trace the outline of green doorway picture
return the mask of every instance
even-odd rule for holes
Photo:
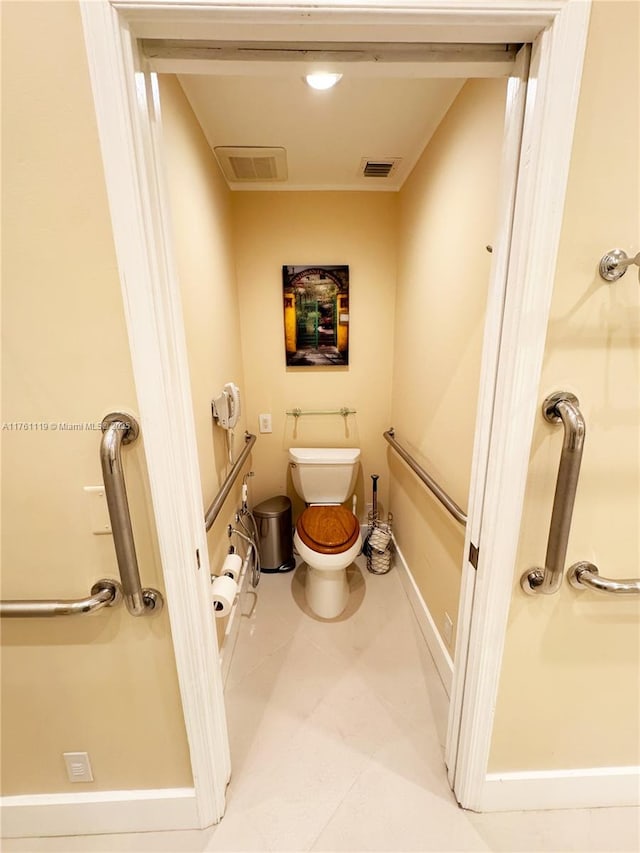
[[[349,268],[345,265],[327,266],[318,265],[314,266],[283,266],[283,289],[286,366],[334,366],[343,367],[348,365],[349,349]]]

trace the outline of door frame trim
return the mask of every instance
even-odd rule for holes
[[[504,330],[505,304],[509,286],[514,287],[513,280],[509,281],[509,267],[515,227],[515,209],[524,129],[532,46],[527,44],[520,51],[507,91],[498,209],[501,217],[496,231],[501,235],[494,247],[483,334],[482,369],[480,378],[468,505],[468,521],[466,527],[456,641],[457,657],[468,668],[470,648],[477,639],[471,637],[472,615],[477,578],[481,582],[492,563],[489,537],[486,532],[480,547],[483,521],[486,529],[493,522],[482,516],[488,476],[490,450],[495,433],[510,426],[494,418],[497,378],[501,367],[500,356]],[[451,789],[461,788],[466,777],[477,778],[474,769],[466,765],[466,745],[471,731],[471,743],[476,744],[478,739],[473,731],[474,719],[466,717],[465,710],[469,702],[469,686],[474,683],[474,669],[468,669],[467,677],[453,678],[446,745],[446,760]],[[476,550],[475,567],[468,558],[472,545]],[[484,696],[477,696],[478,709],[485,709]],[[479,625],[486,625],[488,615],[482,614]],[[477,762],[476,752],[472,748],[470,758]],[[488,666],[498,663],[492,658]]]
[[[463,665],[455,668],[447,743],[447,762],[450,782],[458,800],[465,808],[483,811],[492,778],[488,773],[492,733],[511,598],[521,594],[517,553],[534,424],[539,411],[539,387],[560,236],[591,5],[570,0],[555,17],[553,26],[546,28],[532,44],[513,219],[493,401],[487,399],[493,357],[484,358],[479,403],[486,406],[486,417],[477,419],[476,438],[490,425],[486,454],[475,449],[465,555],[472,540],[481,547],[476,572],[468,561],[463,568],[457,648],[464,651]],[[524,95],[516,84],[510,92],[515,101]],[[491,334],[485,333],[484,348],[491,347]],[[507,126],[505,139],[517,130]]]
[[[454,677],[447,755],[454,792],[463,807],[478,809],[487,780],[489,748],[510,601],[514,590],[515,561],[542,362],[589,17],[591,0],[403,0],[401,7],[389,0],[299,0],[206,0],[197,3],[163,0],[80,0],[82,16],[138,398],[188,742],[201,827],[221,819],[230,763],[218,649],[210,606],[209,576],[188,369],[178,281],[171,249],[169,209],[160,154],[157,94],[136,47],[141,37],[207,38],[297,40],[302,32],[319,40],[386,41],[392,29],[394,40],[533,42],[532,68],[518,171],[518,188],[506,275],[507,289],[486,325],[500,331],[492,353],[484,351],[481,379],[482,415],[477,422],[468,537],[482,535],[477,572],[465,563],[460,607],[457,668]],[[194,565],[196,548],[201,554],[201,570]],[[502,188],[502,205],[510,193]]]

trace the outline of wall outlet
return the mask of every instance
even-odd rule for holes
[[[444,616],[443,633],[443,637],[447,645],[451,647],[452,640],[453,636],[453,623],[451,618],[447,612],[445,612]]]
[[[84,752],[71,752],[69,753],[63,753],[63,755],[69,779],[72,783],[81,782],[94,782],[90,763],[88,753]]]
[[[259,431],[261,434],[268,433],[272,433],[272,421],[271,414],[259,414]]]

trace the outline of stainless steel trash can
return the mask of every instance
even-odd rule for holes
[[[267,573],[272,573],[289,571],[296,567],[293,552],[292,519],[291,501],[287,496],[279,495],[265,500],[255,506],[253,512],[258,528],[261,571]]]

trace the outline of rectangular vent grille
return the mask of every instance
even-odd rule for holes
[[[287,179],[287,165],[286,152],[284,148],[270,147],[246,147],[240,146],[228,147],[215,147],[214,151],[225,177],[230,184],[242,182],[266,182],[283,181]]]
[[[277,171],[275,158],[271,157],[237,157],[231,156],[229,160],[236,180],[274,180],[277,176]]]
[[[401,158],[382,158],[374,159],[366,158],[361,161],[361,173],[363,177],[380,178],[387,178],[394,173],[399,163]]]
[[[387,178],[393,169],[393,164],[391,163],[367,161],[363,173],[365,177],[380,177]]]

